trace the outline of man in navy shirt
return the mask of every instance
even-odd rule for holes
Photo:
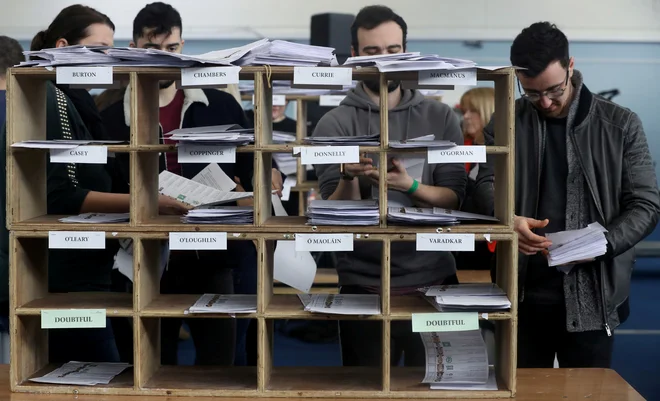
[[[12,38],[5,36],[0,36],[0,125],[4,124],[6,116],[6,75],[7,69],[16,65],[25,60],[23,53],[23,49],[19,42]]]

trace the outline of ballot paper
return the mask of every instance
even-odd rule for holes
[[[470,331],[442,332],[426,332],[420,333],[426,352],[426,373],[421,383],[477,384],[486,384],[489,376],[489,369],[486,345],[479,329]]]
[[[333,66],[338,64],[334,52],[334,48],[304,44],[280,40],[274,40],[255,48],[250,51],[244,56],[234,62],[235,65],[256,65],[289,66]]]
[[[132,365],[125,363],[118,363],[96,362],[92,363],[71,361],[43,376],[29,379],[30,381],[42,383],[55,384],[61,384],[87,386],[91,386],[99,384],[107,385],[115,377]]]
[[[479,296],[506,295],[503,289],[494,283],[467,283],[463,284],[439,285],[429,287],[424,294],[427,296],[441,296],[445,295],[460,296]]]
[[[340,146],[344,145],[349,146],[378,146],[380,142],[380,133],[374,134],[354,136],[329,136],[325,137],[317,136],[304,138],[303,143],[311,145],[323,145]]]
[[[25,141],[17,142],[11,145],[11,147],[20,148],[45,149],[73,149],[85,145],[105,145],[126,143],[125,141],[111,140],[38,140],[27,140]]]
[[[465,283],[465,284],[433,286],[419,290],[425,294],[425,299],[439,311],[444,312],[467,312],[471,311],[484,312],[494,312],[507,310],[511,308],[511,303],[506,294],[502,289],[495,284],[489,283]]]
[[[133,239],[120,239],[119,242],[120,247],[114,258],[113,266],[113,270],[116,269],[133,283],[134,272],[133,267]],[[168,241],[160,241],[160,251],[159,278],[162,276],[168,264],[170,251]]]
[[[254,209],[253,206],[200,206],[187,212],[187,214],[181,218],[181,222],[189,224],[226,224],[230,225],[241,224],[253,224]]]
[[[227,314],[244,313],[255,313],[257,310],[257,294],[231,294],[227,295],[215,294],[204,294],[191,306],[187,309],[186,313],[223,313]]]
[[[224,192],[228,192],[234,190],[237,186],[236,182],[226,175],[217,163],[210,163],[210,164],[193,177],[192,180],[193,181]]]
[[[379,207],[376,200],[319,200],[312,200],[307,209],[308,224],[315,225],[353,225],[357,226],[374,225],[379,224]]]
[[[77,223],[100,224],[115,223],[128,222],[130,219],[130,213],[84,213],[79,215],[67,217],[59,219],[60,222],[67,223]]]
[[[607,241],[605,234],[607,231],[603,226],[595,222],[582,229],[564,231],[546,234],[546,238],[553,243],[549,248],[548,262],[549,266],[558,266],[561,271],[568,273],[572,268],[572,263],[592,259],[607,253]]]
[[[488,379],[486,383],[482,384],[459,384],[440,382],[442,383],[430,383],[430,390],[448,390],[471,391],[481,391],[485,390],[488,391],[494,391],[498,390],[495,370],[493,365],[489,366]]]
[[[254,128],[242,128],[240,125],[234,124],[228,125],[210,126],[176,129],[164,135],[167,139],[178,142],[180,145],[185,144],[193,144],[216,145],[227,147],[232,147],[243,146],[254,142]]]
[[[378,294],[309,294],[309,297],[299,297],[304,306],[304,310],[309,312],[316,313],[347,315],[377,315],[381,313],[380,302],[380,298]]]
[[[428,225],[439,226],[454,225],[459,223],[458,219],[452,216],[438,215],[434,214],[432,208],[404,207],[398,207],[388,206],[387,219],[389,223],[403,225]]]
[[[207,206],[215,206],[236,201],[240,199],[249,198],[253,196],[253,192],[235,192],[223,191],[213,188],[164,170],[159,176],[159,193],[168,196],[192,207]]]

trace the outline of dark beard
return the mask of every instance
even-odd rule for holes
[[[370,80],[368,81],[363,81],[364,85],[371,91],[376,94],[380,94],[380,85],[379,81],[374,80]],[[388,84],[388,93],[391,93],[395,90],[401,85],[401,81],[397,80],[393,80],[395,81],[389,81]]]
[[[168,81],[159,81],[159,89],[166,89],[168,88],[176,82],[172,80]]]

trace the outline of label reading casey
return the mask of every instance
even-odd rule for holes
[[[475,238],[474,234],[467,234],[423,233],[418,233],[416,236],[416,251],[474,251]]]
[[[105,232],[91,231],[92,232],[78,231],[51,231],[49,234],[49,249],[105,249],[106,241]]]
[[[319,147],[310,146],[310,147],[301,147],[301,162],[303,165],[318,164],[330,164],[353,163],[359,163],[359,146],[317,146]]]
[[[190,144],[178,145],[178,163],[235,163],[236,157],[236,147],[226,147]]]
[[[459,313],[432,313],[412,314],[413,332],[443,332],[464,331],[479,330],[478,312],[461,312]]]
[[[46,309],[41,311],[41,329],[48,329],[77,328],[106,328],[106,309],[82,309],[50,310]]]
[[[106,164],[108,156],[107,147],[105,146],[77,146],[79,147],[68,149],[50,149],[50,159],[51,163],[63,163],[86,164]]]
[[[226,232],[169,232],[169,248],[172,250],[227,250],[227,236]]]
[[[308,251],[312,252],[317,251],[353,251],[353,234],[296,234],[295,241],[295,251]]]

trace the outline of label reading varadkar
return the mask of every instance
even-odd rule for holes
[[[169,248],[172,250],[227,250],[227,236],[226,232],[169,232]]]
[[[178,146],[178,163],[235,163],[236,157],[236,147],[227,147],[191,144],[182,144]]]
[[[239,73],[241,69],[240,67],[203,67],[199,68],[181,68],[181,87],[219,86],[239,83]]]
[[[353,251],[353,234],[296,234],[295,241],[295,251],[308,251],[312,252],[319,251]]]
[[[113,69],[111,66],[93,67],[88,67],[76,66],[74,67],[56,67],[56,83],[59,84],[84,85],[109,85],[113,84]]]
[[[41,329],[48,329],[77,328],[106,328],[106,309],[67,309],[63,310],[49,309],[45,309],[41,311]]]
[[[474,246],[475,238],[474,234],[466,234],[424,233],[418,233],[416,236],[416,251],[474,251]]]
[[[49,231],[49,249],[105,249],[106,240],[105,236],[105,232],[95,231]]]

